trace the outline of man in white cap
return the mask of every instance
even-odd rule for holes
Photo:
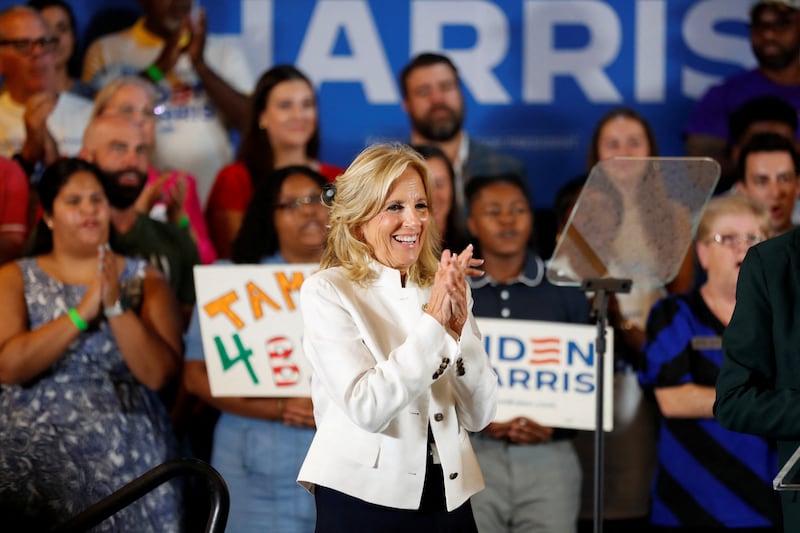
[[[751,46],[758,63],[755,69],[735,74],[714,87],[710,88],[696,105],[685,128],[686,155],[712,157],[721,163],[723,177],[719,189],[723,190],[733,184],[735,165],[729,154],[728,122],[730,115],[745,102],[755,97],[767,95],[779,96],[787,101],[796,109],[800,110],[800,0],[758,0],[751,6],[749,30]]]

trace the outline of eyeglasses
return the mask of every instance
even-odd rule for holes
[[[60,40],[56,37],[42,37],[37,39],[14,39],[0,40],[0,46],[11,46],[17,53],[26,56],[32,55],[33,51],[38,45],[43,53],[48,53],[54,51]]]
[[[286,210],[290,212],[295,212],[299,210],[304,206],[308,205],[312,207],[322,206],[323,202],[321,194],[317,194],[286,201],[288,202],[277,203],[274,207],[278,210]]]
[[[746,244],[748,248],[763,241],[762,236],[753,234],[740,235],[736,234],[714,234],[710,240],[712,241],[732,249],[737,249],[741,244]]]

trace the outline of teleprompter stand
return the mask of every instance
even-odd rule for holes
[[[613,397],[605,398],[604,360],[606,355],[606,332],[609,298],[618,293],[636,292],[628,301],[625,318],[635,320],[642,326],[649,310],[641,308],[636,297],[643,295],[640,291],[660,290],[677,275],[691,245],[704,209],[718,181],[720,166],[710,158],[610,158],[594,165],[562,231],[547,270],[547,280],[556,285],[580,286],[583,291],[594,293],[594,313],[597,320],[596,359],[596,411],[594,465],[594,533],[601,533],[603,528],[604,431],[612,431],[613,423],[604,411],[604,400],[613,405]]]

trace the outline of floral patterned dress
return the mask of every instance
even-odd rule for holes
[[[166,410],[156,394],[135,379],[123,359],[107,321],[94,322],[72,342],[61,357],[48,369],[26,384],[0,385],[0,520],[12,531],[24,527],[26,532],[44,530],[67,519],[149,470],[174,456],[174,438]],[[82,300],[86,286],[67,285],[50,277],[40,269],[34,257],[17,261],[24,279],[24,290],[30,330],[34,330],[63,315]],[[101,523],[94,531],[179,531],[180,491],[174,481],[163,485]],[[139,308],[146,262],[127,258],[121,275],[123,298],[129,308]]]

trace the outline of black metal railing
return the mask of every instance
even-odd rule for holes
[[[182,458],[166,462],[152,469],[53,529],[50,533],[70,533],[87,531],[156,488],[177,476],[190,475],[201,477],[207,481],[211,505],[205,533],[223,533],[227,522],[230,500],[227,486],[223,478],[215,469],[205,462],[194,458]]]

